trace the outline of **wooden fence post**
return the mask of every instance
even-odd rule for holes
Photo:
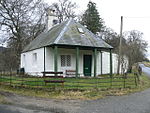
[[[135,75],[135,84],[137,87],[137,80]]]
[[[11,70],[9,74],[10,78],[10,87],[12,82],[11,72]]]
[[[112,88],[112,78],[114,77],[110,77],[110,88]]]
[[[23,74],[21,75],[22,77],[22,81],[21,86],[23,86]]]
[[[126,80],[125,76],[123,77],[124,81],[124,88],[126,87],[125,83],[126,84],[125,78]]]

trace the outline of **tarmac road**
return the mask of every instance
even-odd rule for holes
[[[144,64],[140,64],[140,67],[142,67],[142,71],[148,76],[150,77],[150,68],[149,67],[145,67]]]
[[[25,108],[20,106],[10,105],[0,105],[0,113],[51,113],[53,112],[42,110],[38,110],[37,108],[37,111],[34,107],[33,109],[31,108]]]

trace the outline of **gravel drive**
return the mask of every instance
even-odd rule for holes
[[[17,94],[7,93],[0,92],[2,95],[6,96],[9,101],[10,102],[14,104],[12,105],[0,105],[0,113],[150,113],[150,89],[147,89],[147,90],[140,92],[128,95],[122,96],[110,96],[104,99],[94,100],[85,100],[87,101],[79,100],[64,100],[48,99],[31,97],[18,95]],[[144,72],[150,76],[150,68],[148,68],[143,65],[141,65],[142,68]]]

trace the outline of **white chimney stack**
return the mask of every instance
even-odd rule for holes
[[[47,24],[46,22],[47,27],[47,31],[51,29],[54,25],[58,23],[58,19],[55,13],[55,10],[51,9],[48,9],[47,12]]]

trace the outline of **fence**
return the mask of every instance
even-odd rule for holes
[[[24,76],[15,76],[12,74],[6,75],[2,74],[1,76],[0,74],[0,84],[4,85],[15,86],[31,88],[35,88],[52,89],[56,88],[71,89],[90,89],[97,88],[101,89],[114,88],[134,88],[138,85],[138,81],[136,76],[129,76],[125,77],[121,76],[117,77],[106,77],[88,78],[52,78],[53,79],[58,80],[63,79],[64,83],[64,85],[63,85],[59,83],[49,83],[45,84],[44,80],[45,78],[40,77]],[[47,80],[51,80],[51,78],[47,78],[46,78]]]

